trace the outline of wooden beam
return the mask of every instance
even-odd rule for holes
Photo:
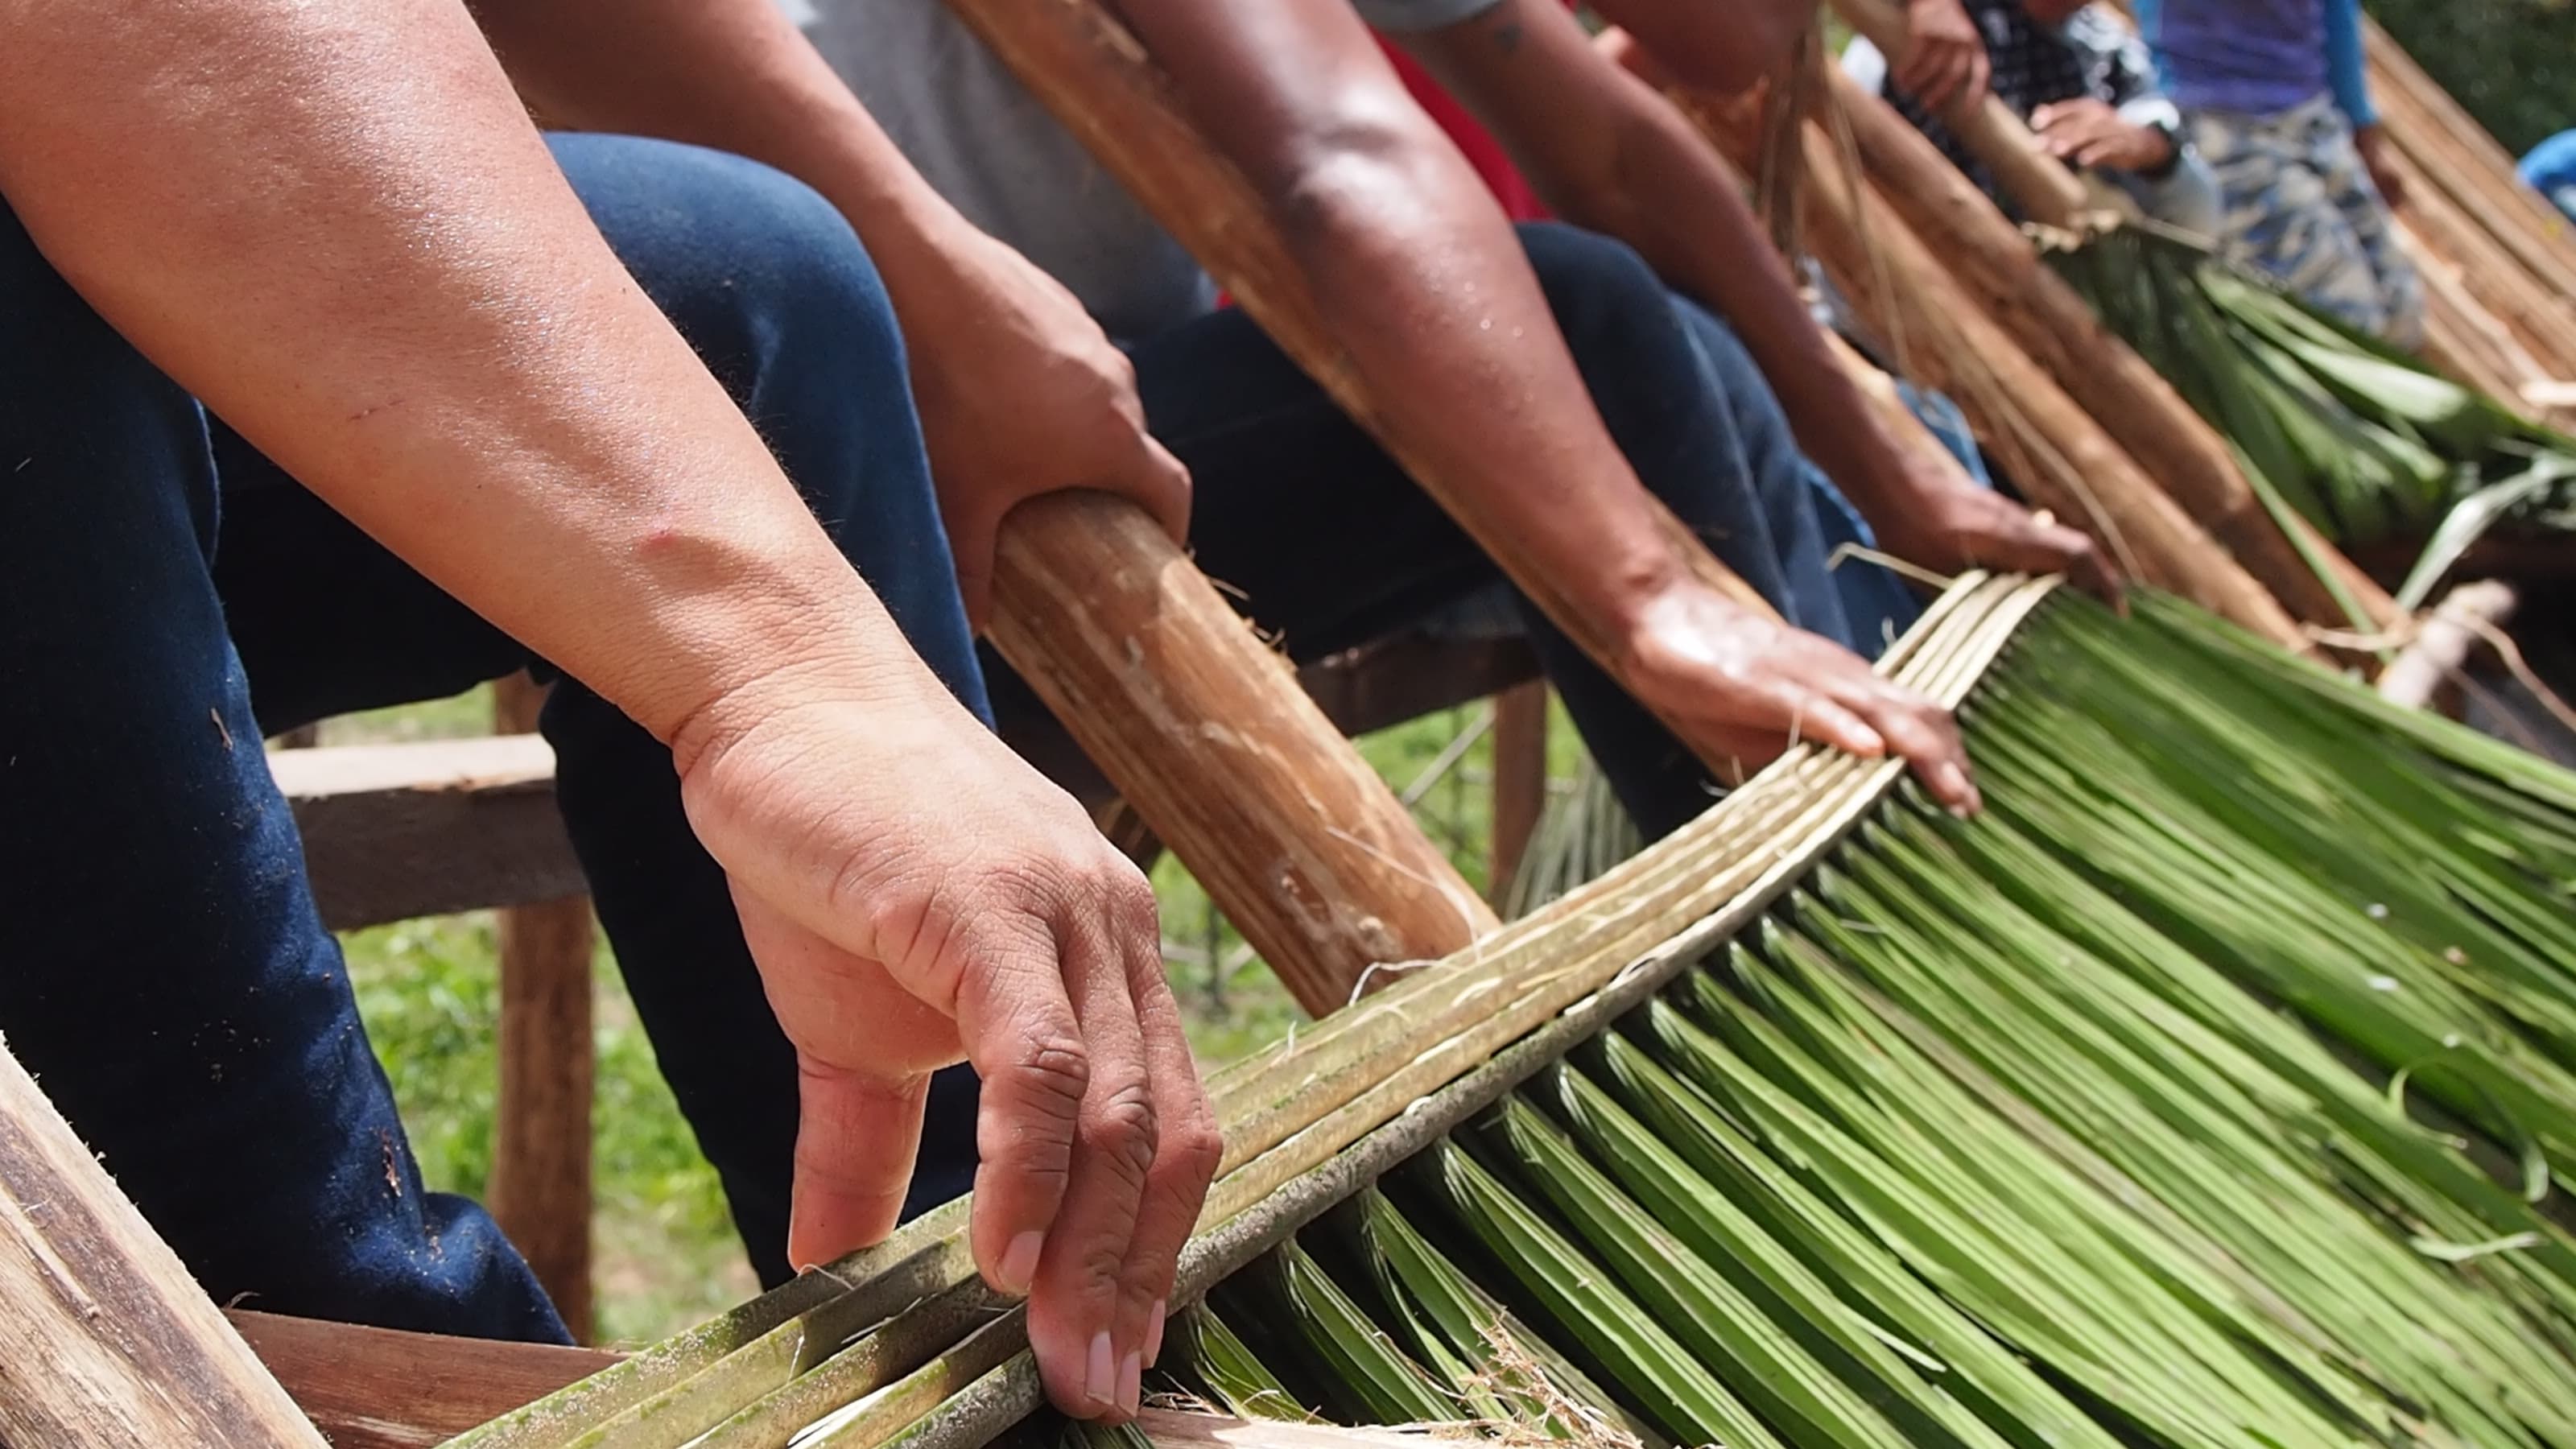
[[[1959,404],[1984,446],[2035,504],[2094,537],[2113,559],[2143,581],[2182,595],[2295,653],[2314,648],[2287,610],[2156,483],[1963,286],[1867,180],[1853,175],[1822,129],[1810,123],[1799,131],[1806,169],[1804,235],[1836,285],[1881,336],[1906,338],[1913,381],[1943,390]],[[1685,102],[1724,153],[1746,166],[1760,149],[1759,119],[1750,108],[1692,96]]]
[[[2040,258],[2029,239],[1917,130],[1884,101],[1863,92],[1837,69],[1830,81],[1877,196],[1938,256],[1951,278],[2165,491],[2279,601],[2304,621],[2338,629],[2351,626],[2331,592],[2309,567],[2303,549],[2328,559],[2375,629],[2397,617],[2393,600],[2308,527],[2295,542],[2261,504],[2224,437],[2133,349],[2102,325],[2082,296]]]
[[[225,1314],[267,1368],[336,1449],[427,1449],[621,1361],[623,1354],[545,1345],[483,1341],[318,1321],[235,1309]]]
[[[302,833],[313,889],[326,923],[336,929],[581,895],[586,887],[555,809],[552,751],[534,734],[479,739],[272,751],[268,760]]]
[[[1309,1012],[1320,1016],[1347,1003],[1376,963],[1434,959],[1463,948],[1499,921],[1415,824],[1400,801],[1297,684],[1292,671],[1138,508],[1098,493],[1066,492],[1026,501],[1006,519],[997,559],[993,640],[1160,839],[1184,861],[1217,904]]]
[[[1496,697],[1492,756],[1493,760],[1490,863],[1487,895],[1498,905],[1507,898],[1547,800],[1550,693],[1544,682],[1514,687]]]
[[[152,1230],[4,1045],[0,1045],[0,1442],[28,1449],[68,1449],[131,1444],[253,1449],[322,1449],[325,1442],[213,1305],[170,1248]]]
[[[588,1341],[592,1330],[592,1119],[596,1054],[593,1033],[593,915],[586,894],[504,909],[498,923],[500,992],[494,1158],[485,1196],[495,1219],[525,1257],[575,1338]],[[524,673],[499,682],[495,698],[495,728],[505,734],[534,731],[547,692]]]

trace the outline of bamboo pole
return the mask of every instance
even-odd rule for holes
[[[2015,480],[2040,505],[2089,533],[2137,578],[2192,599],[2287,649],[2305,652],[2313,647],[2290,614],[2147,475],[1951,276],[1883,198],[1851,173],[1821,129],[1803,126],[1805,235],[1836,284],[1879,334],[1908,340],[1907,367],[1955,399],[1990,452],[2015,467]],[[1744,107],[1724,109],[1694,101],[1689,106],[1726,153],[1748,166],[1760,143]]]
[[[948,0],[953,9],[1164,228],[1178,239],[1345,412],[1380,441],[1413,478],[1472,534],[1511,579],[1593,657],[1615,670],[1619,649],[1570,607],[1560,589],[1521,553],[1515,541],[1489,521],[1475,489],[1445,475],[1400,417],[1375,396],[1331,334],[1302,273],[1255,190],[1198,132],[1136,38],[1095,0]],[[1686,527],[1656,504],[1666,531],[1697,576],[1746,607],[1773,613],[1757,593],[1710,555]]]
[[[1974,104],[1954,105],[1943,120],[2028,220],[2052,227],[2071,230],[2089,207],[2088,189],[2074,173],[2045,153],[2027,124],[1990,91],[1982,93]],[[1878,48],[1893,68],[1911,44],[1911,28],[1904,14],[1888,0],[1830,0],[1833,9],[1856,31]]]
[[[2392,598],[2302,521],[2295,541],[2260,503],[2225,441],[2136,351],[2102,325],[2083,298],[2038,256],[2027,238],[1920,133],[1880,99],[1867,95],[1837,70],[1830,77],[1866,172],[1882,197],[1947,265],[1947,270],[2030,357],[2048,371],[2155,481],[2299,619],[2338,629],[2360,622],[2381,629],[2399,615]],[[2324,558],[2368,618],[2353,622],[2307,560]]]
[[[500,989],[497,1095],[493,1160],[486,1196],[492,1215],[528,1262],[577,1341],[589,1341],[592,1329],[592,1116],[596,1054],[592,1029],[594,924],[586,895],[502,910],[498,920]],[[534,732],[546,691],[523,673],[498,682],[494,720],[500,733]]]
[[[0,1044],[0,1442],[35,1449],[137,1444],[253,1449],[324,1449],[324,1441],[5,1047]]]
[[[1101,494],[1072,492],[1031,499],[1006,519],[996,563],[994,640],[1126,798],[1183,860],[1310,1014],[1321,1016],[1348,1003],[1376,964],[1434,959],[1464,948],[1499,922],[1298,684],[1286,659],[1265,645],[1142,511]]]
[[[2420,165],[2427,178],[2450,193],[2461,211],[2490,229],[2532,275],[2561,296],[2576,297],[2576,228],[2549,202],[2520,181],[2513,158],[2374,21],[2364,19],[2365,48],[2372,86],[2390,137]]]

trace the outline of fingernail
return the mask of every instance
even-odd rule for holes
[[[1166,1326],[1167,1312],[1167,1300],[1157,1300],[1151,1311],[1143,1355],[1143,1361],[1148,1367],[1158,1364]]]
[[[1141,1396],[1141,1353],[1131,1351],[1124,1359],[1120,1370],[1118,1402],[1121,1412],[1132,1417],[1139,1411]]]
[[[1044,1244],[1044,1233],[1033,1230],[1018,1235],[1008,1245],[999,1269],[1002,1291],[1016,1295],[1026,1295],[1032,1286]]]
[[[1114,1407],[1117,1369],[1109,1334],[1102,1330],[1091,1342],[1086,1373],[1085,1395],[1090,1402],[1105,1409]]]

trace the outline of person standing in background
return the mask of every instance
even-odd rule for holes
[[[2225,212],[2219,238],[2228,254],[2272,275],[2308,302],[2404,347],[2420,344],[2423,324],[2420,282],[2395,239],[2389,207],[2403,201],[2366,83],[2358,0],[2136,0],[2137,21],[2169,93],[2185,114],[2185,137],[2216,173]]]

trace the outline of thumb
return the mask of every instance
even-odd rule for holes
[[[895,1229],[909,1185],[922,1130],[929,1074],[884,1079],[823,1063],[799,1052],[799,1106],[788,1251],[790,1263],[799,1269],[825,1264],[883,1240]]]

